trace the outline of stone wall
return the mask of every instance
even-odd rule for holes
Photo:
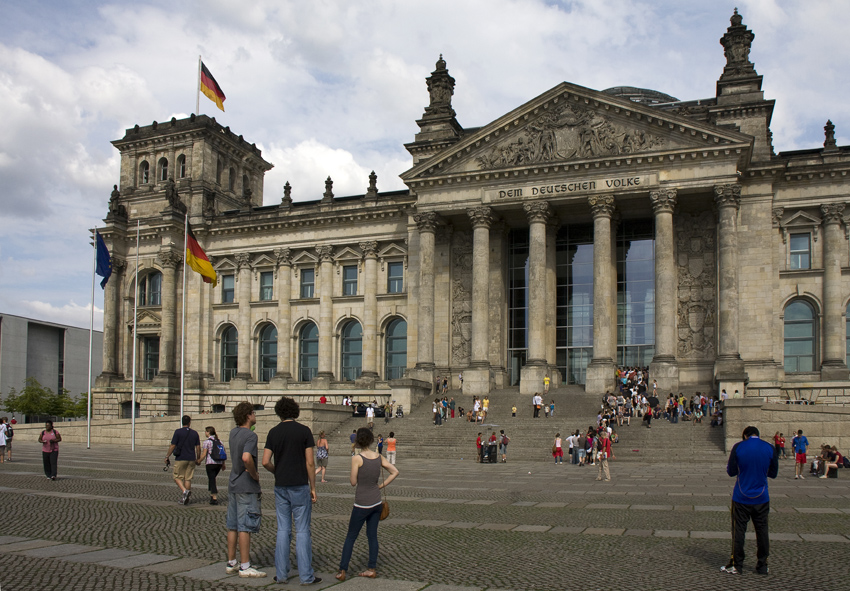
[[[136,419],[136,446],[157,446],[162,448],[163,458],[175,429],[180,427],[179,416],[162,417],[141,417]],[[351,408],[338,405],[323,405],[316,403],[301,403],[301,413],[298,421],[310,427],[316,437],[320,431],[331,432],[351,416]],[[92,419],[91,446],[109,446],[128,449],[131,445],[131,419]],[[232,413],[224,413],[194,415],[192,425],[202,438],[204,429],[208,426],[213,426],[221,440],[227,445],[229,433],[235,426]],[[86,421],[56,423],[55,428],[61,435],[64,443],[85,444],[87,440]],[[256,411],[257,423],[255,428],[261,448],[269,430],[280,422],[272,409]],[[15,425],[15,440],[19,442],[35,442],[43,429],[43,424]]]
[[[788,382],[781,387],[777,386],[765,387],[758,386],[747,388],[747,398],[758,398],[766,402],[784,404],[789,401],[806,401],[820,405],[850,405],[850,387],[845,383],[804,383],[796,384]]]
[[[790,441],[797,430],[802,429],[810,443],[810,455],[817,455],[820,445],[824,443],[834,445],[843,453],[847,453],[850,448],[850,408],[832,405],[808,405],[764,403],[760,400],[748,399],[728,399],[725,404],[725,437],[727,453],[741,438],[741,434],[746,426],[751,425],[758,427],[762,438],[772,444],[774,432],[784,433],[786,440],[786,450],[790,445]]]

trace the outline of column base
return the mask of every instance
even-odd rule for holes
[[[473,395],[482,396],[487,395],[490,391],[492,382],[490,376],[490,371],[489,366],[485,364],[484,366],[470,366],[463,371],[464,379],[462,391],[463,395],[475,396]]]
[[[508,387],[507,376],[507,372],[505,367],[501,366],[491,366],[490,370],[493,377],[493,389],[502,389]]]
[[[667,394],[671,393],[678,394],[679,386],[679,370],[677,362],[673,356],[659,356],[652,359],[649,368],[649,380],[657,380],[659,393]]]
[[[330,372],[319,372],[313,379],[311,382],[312,389],[329,389],[331,382],[334,378],[333,374]]]
[[[355,381],[356,386],[361,387],[367,388],[374,389],[376,383],[379,379],[377,372],[362,372],[361,374]]]
[[[745,389],[749,379],[748,375],[745,370],[744,362],[738,354],[719,356],[715,362],[714,379],[717,389],[718,397],[725,388],[729,399],[736,398],[743,398],[745,394]]]
[[[606,392],[614,391],[616,380],[616,366],[612,358],[594,358],[587,366],[585,386],[585,392],[589,394],[603,394]]]
[[[821,369],[821,381],[847,381],[850,376],[850,372],[844,362],[837,360],[828,360],[823,362]]]
[[[288,373],[275,374],[275,376],[271,378],[270,382],[270,387],[273,389],[279,389],[283,390],[287,389],[287,385],[291,379],[291,375],[287,372]]]
[[[543,380],[545,376],[549,373],[549,368],[546,360],[529,360],[526,364],[520,371],[520,394],[531,395],[538,393],[542,396],[544,391]]]

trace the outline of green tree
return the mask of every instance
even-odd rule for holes
[[[13,413],[30,415],[49,414],[45,411],[50,403],[49,399],[55,397],[51,389],[42,387],[35,377],[31,377],[26,379],[24,388],[18,393],[13,387],[4,400],[4,407],[6,411]]]
[[[88,409],[88,393],[84,391],[80,396],[74,403],[70,410],[70,414],[66,415],[69,417],[87,417]]]

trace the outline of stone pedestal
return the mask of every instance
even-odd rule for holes
[[[324,390],[329,389],[332,379],[333,375],[323,374],[319,373],[311,382],[312,389],[317,390]]]
[[[678,394],[679,386],[679,370],[677,362],[674,358],[668,359],[664,358],[660,359],[656,356],[650,364],[649,369],[649,373],[650,379],[658,381],[658,387],[659,393],[663,392],[665,395],[671,393]]]
[[[483,396],[490,393],[492,381],[490,375],[490,370],[488,366],[478,367],[471,366],[463,371],[464,380],[462,391],[463,395],[470,396]]]
[[[520,394],[532,395],[539,392],[542,396],[544,391],[543,380],[546,375],[552,375],[547,364],[544,363],[538,364],[527,363],[520,371]]]
[[[586,373],[585,391],[589,394],[602,394],[610,391],[614,391],[616,379],[616,367],[614,361],[611,359],[598,358],[591,361],[588,365]]]

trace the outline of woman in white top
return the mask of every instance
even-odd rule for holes
[[[556,464],[563,464],[563,457],[562,440],[558,432],[555,437],[552,454],[554,458]]]
[[[226,461],[217,461],[212,458],[212,452],[213,448],[218,442],[217,434],[214,427],[210,426],[205,428],[206,438],[202,444],[201,449],[201,456],[196,462],[197,466],[204,462],[208,480],[208,490],[211,496],[209,503],[211,505],[218,505],[216,479],[219,472],[226,469]]]

